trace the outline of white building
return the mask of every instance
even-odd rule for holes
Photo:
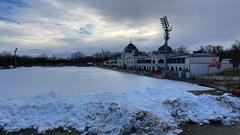
[[[186,55],[182,56],[177,56],[169,57],[168,60],[168,66],[170,71],[175,72],[184,71],[189,72],[193,75],[205,75],[222,71],[222,70],[230,68],[233,68],[233,65],[228,58],[228,60],[223,59],[221,63],[219,58],[220,57],[213,54],[206,53],[202,51],[195,51],[197,52],[193,52],[193,54]]]
[[[229,59],[223,59],[221,63],[219,59],[219,58],[220,57],[213,54],[206,53],[202,51],[196,51],[192,54],[180,56],[175,56],[172,52],[172,48],[168,46],[167,45],[168,59],[168,70],[172,72],[179,73],[183,73],[181,72],[187,73],[187,72],[191,74],[192,75],[205,75],[221,71],[228,68],[232,68],[233,66]],[[139,51],[135,45],[130,42],[123,50],[121,58],[116,59],[114,60],[112,59],[104,62],[104,66],[117,67],[129,69],[134,69],[150,71],[159,71],[163,70],[164,66],[164,51],[165,47],[163,46],[162,46],[158,49],[159,50],[148,55],[144,55]]]

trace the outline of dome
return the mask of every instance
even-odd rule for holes
[[[132,53],[133,52],[136,54],[140,53],[139,52],[136,46],[130,42],[124,49],[124,52]]]
[[[161,45],[163,46],[159,47],[158,52],[161,53],[165,53],[165,45]],[[172,48],[169,46],[167,46],[167,53],[172,53]]]

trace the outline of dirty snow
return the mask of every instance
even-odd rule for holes
[[[17,131],[21,129],[34,127],[40,132],[43,132],[47,130],[62,127],[67,130],[73,128],[79,131],[80,134],[92,134],[97,133],[100,135],[110,134],[108,135],[121,134],[152,134],[156,135],[165,134],[179,134],[181,131],[179,125],[186,122],[192,122],[200,124],[207,124],[214,121],[228,125],[236,124],[240,122],[240,99],[226,95],[224,95],[219,97],[207,95],[196,96],[187,92],[177,92],[171,89],[161,90],[147,88],[142,91],[132,91],[124,94],[106,93],[88,96],[63,97],[58,95],[53,92],[45,95],[38,95],[30,98],[11,100],[0,100],[0,128],[9,131]]]
[[[67,130],[73,128],[77,130],[81,134],[93,134],[97,133],[100,135],[116,135],[120,134],[125,135],[130,134],[134,135],[145,134],[162,135],[179,134],[181,131],[180,124],[187,122],[192,122],[200,124],[208,124],[212,122],[216,122],[228,125],[235,124],[240,122],[240,99],[227,94],[220,96],[203,95],[197,96],[190,93],[183,89],[202,89],[201,87],[186,83],[164,80],[164,82],[161,87],[149,87],[152,85],[148,85],[144,88],[122,92],[112,92],[102,91],[102,93],[87,95],[66,96],[60,95],[54,91],[47,94],[38,94],[38,95],[21,99],[7,99],[2,98],[0,101],[0,127],[9,132],[27,128],[36,128],[39,132],[43,132],[47,130],[62,127]],[[117,75],[122,76],[126,75],[132,77],[130,80],[137,77],[126,74],[123,75],[116,73]],[[95,69],[102,72],[102,69]],[[71,86],[69,89],[71,93]],[[40,68],[34,68],[39,70]],[[103,78],[108,78],[107,76]]]

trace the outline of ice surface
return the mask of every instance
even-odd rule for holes
[[[208,88],[182,82],[167,80],[163,80],[147,77],[129,74],[114,71],[91,67],[44,67],[34,67],[30,68],[22,68],[7,70],[0,70],[0,98],[20,98],[33,96],[37,94],[45,94],[51,91],[53,91],[58,94],[65,96],[85,95],[89,95],[106,92],[110,92],[119,93],[126,92],[134,90],[143,90],[147,87],[161,90],[164,89],[173,89],[181,91],[194,90],[206,90],[210,88]]]
[[[163,135],[178,134],[181,132],[179,125],[186,122],[192,122],[200,124],[204,123],[219,122],[227,125],[240,123],[240,99],[227,94],[220,96],[203,95],[197,96],[186,91],[189,90],[203,90],[208,88],[202,87],[187,83],[167,80],[160,80],[156,79],[95,68],[79,68],[75,67],[53,68],[44,68],[36,67],[34,68],[22,68],[15,70],[10,70],[0,71],[1,95],[3,97],[0,101],[0,127],[10,132],[26,128],[36,128],[40,132],[60,127],[65,129],[74,128],[81,134],[92,134],[97,133],[100,135],[109,135],[130,134],[134,135],[145,134]],[[28,92],[20,96],[31,96],[31,97],[8,99],[11,95],[16,96],[22,92]]]

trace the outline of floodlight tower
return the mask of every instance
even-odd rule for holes
[[[169,32],[172,31],[172,27],[170,27],[167,17],[168,16],[163,16],[165,17],[160,18],[160,20],[162,27],[164,31],[164,41],[165,39],[164,46],[165,57],[164,60],[164,68],[165,72],[167,72],[167,68],[168,66],[167,61],[168,51],[167,53],[168,40],[170,39]]]

